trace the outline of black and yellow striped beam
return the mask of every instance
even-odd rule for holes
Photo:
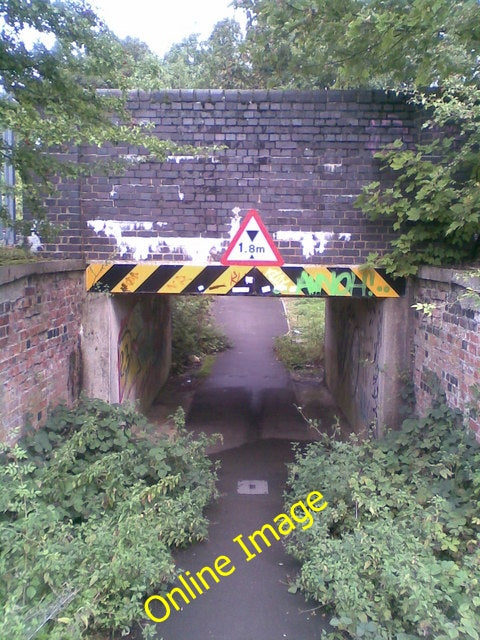
[[[351,267],[324,267],[316,265],[293,265],[253,267],[247,266],[225,266],[214,264],[207,265],[142,263],[137,264],[115,263],[117,264],[95,263],[88,266],[86,272],[86,287],[88,292],[179,294],[247,295],[270,296],[338,296],[392,298],[404,295],[406,282],[402,279],[392,279],[380,270]]]

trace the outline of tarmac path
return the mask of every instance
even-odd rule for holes
[[[212,449],[212,458],[221,460],[218,486],[221,497],[206,511],[210,521],[209,540],[175,553],[176,562],[184,572],[189,570],[192,575],[207,565],[213,567],[217,556],[227,556],[236,569],[177,611],[173,609],[168,619],[157,625],[157,637],[170,640],[317,640],[326,624],[315,603],[306,602],[303,595],[288,593],[289,579],[295,575],[298,564],[284,552],[282,541],[273,540],[270,547],[265,547],[250,560],[234,538],[242,533],[244,539],[283,512],[283,493],[287,474],[286,463],[293,460],[291,440],[312,440],[312,433],[295,408],[295,397],[289,375],[273,354],[273,338],[288,331],[280,299],[269,299],[223,297],[215,301],[215,317],[233,343],[232,348],[219,355],[207,380],[197,389],[187,420],[187,429],[209,433],[222,432],[224,442]]]

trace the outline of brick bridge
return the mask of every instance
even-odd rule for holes
[[[93,290],[106,290],[120,295],[87,297],[84,327],[84,386],[88,393],[116,401],[139,398],[147,405],[168,370],[168,296],[148,295],[154,293],[256,293],[328,296],[325,339],[326,381],[355,429],[368,424],[393,424],[397,422],[402,372],[408,368],[407,327],[409,306],[403,283],[391,282],[384,274],[358,270],[370,252],[384,253],[393,235],[388,221],[369,222],[354,204],[364,185],[374,180],[389,180],[374,157],[375,152],[400,137],[408,146],[417,140],[421,132],[419,112],[403,97],[379,91],[260,91],[180,90],[130,94],[128,105],[135,122],[153,124],[155,135],[185,145],[222,147],[217,152],[199,157],[171,155],[166,161],[136,163],[143,151],[137,148],[78,146],[72,156],[92,164],[100,159],[122,157],[133,161],[122,176],[94,175],[75,183],[58,181],[59,198],[47,202],[52,221],[68,226],[56,244],[45,247],[51,257],[82,259],[91,265],[87,271],[87,286]],[[242,222],[252,208],[257,211],[285,264],[281,267],[237,268],[219,264]],[[132,379],[128,357],[133,333],[140,341],[134,353],[164,354],[135,365],[138,372]],[[110,374],[99,376],[107,368]]]
[[[214,293],[231,280],[243,293],[258,279],[261,294],[326,295],[325,376],[328,387],[355,430],[399,424],[403,380],[415,381],[421,411],[432,393],[429,380],[436,375],[454,406],[466,406],[477,367],[476,329],[480,318],[457,294],[464,286],[443,275],[430,288],[430,280],[412,279],[404,292],[402,284],[390,282],[382,273],[364,273],[359,267],[371,251],[384,252],[393,236],[387,221],[370,222],[353,205],[363,186],[373,180],[389,180],[373,156],[381,147],[399,138],[411,146],[421,135],[421,114],[401,96],[375,91],[179,91],[129,94],[129,106],[136,121],[153,123],[156,135],[183,144],[223,146],[216,154],[202,157],[173,156],[163,163],[132,163],[121,177],[94,175],[75,183],[58,180],[58,198],[47,202],[51,221],[68,226],[55,244],[45,246],[45,257],[64,259],[46,263],[47,274],[17,276],[12,272],[0,273],[0,340],[3,352],[0,373],[8,396],[42,420],[45,406],[65,395],[47,381],[69,380],[68,398],[73,399],[79,389],[112,402],[137,400],[147,408],[167,377],[170,364],[169,297],[151,293]],[[251,208],[257,210],[285,264],[280,267],[257,266],[253,273],[220,263]],[[423,329],[424,320],[410,308],[413,300],[438,299],[458,310],[462,330],[447,328],[441,338]],[[83,146],[71,151],[69,157],[94,163],[100,157],[139,159],[141,148],[98,148]],[[59,365],[42,346],[60,340],[65,353]],[[5,410],[7,428],[17,425],[19,409],[13,405]],[[87,263],[87,284],[115,295],[86,294],[82,281]],[[32,366],[38,368],[38,381],[51,371],[51,378],[30,388]],[[452,365],[443,346],[458,343],[458,355]],[[74,259],[76,272],[57,275],[64,268]],[[16,322],[17,308],[23,324]],[[464,356],[475,360],[464,365]],[[237,269],[230,279],[228,269]]]
[[[205,263],[218,261],[246,213],[252,208],[258,210],[287,264],[361,265],[371,251],[384,252],[392,235],[391,225],[386,221],[369,222],[353,205],[364,184],[385,178],[372,154],[398,138],[411,145],[420,133],[418,112],[402,97],[379,91],[264,91],[179,90],[148,93],[134,92],[129,95],[128,105],[135,121],[153,124],[156,136],[183,144],[225,147],[214,154],[201,157],[171,156],[166,162],[135,164],[121,177],[95,175],[74,183],[58,183],[59,197],[48,202],[51,220],[69,227],[56,244],[45,247],[52,257],[85,258],[90,261],[116,260],[137,262],[146,260]],[[69,156],[91,162],[108,157],[138,158],[142,150],[123,147],[99,149],[81,145]]]

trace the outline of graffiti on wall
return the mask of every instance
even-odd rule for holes
[[[159,329],[158,320],[159,313],[148,305],[137,303],[129,313],[121,327],[118,338],[118,366],[119,402],[130,399],[135,399],[143,397],[153,369],[163,356],[162,333]],[[152,305],[156,304],[152,300]]]
[[[158,264],[154,263],[121,263],[115,264],[91,263],[86,272],[86,286],[88,291],[108,291],[112,293],[205,294],[279,296],[344,296],[370,298],[395,298],[404,294],[405,281],[401,279],[392,281],[384,271],[371,268],[351,267],[326,267],[314,265],[252,266],[239,265],[227,266],[216,264],[204,264],[198,265],[187,263]]]
[[[297,293],[305,293],[310,296],[317,295],[342,296],[352,296],[356,293],[362,297],[371,297],[375,295],[387,295],[391,294],[391,288],[379,275],[374,269],[348,269],[337,272],[336,270],[331,268],[314,267],[312,268],[303,270],[300,276],[297,280]]]
[[[346,397],[354,401],[351,405],[356,407],[356,421],[370,428],[378,429],[379,423],[378,413],[379,409],[380,381],[381,373],[380,362],[382,345],[383,307],[370,301],[364,301],[361,307],[345,307],[337,310],[338,315],[337,320],[341,318],[343,330],[339,332],[336,353],[336,362],[339,386],[343,389]]]

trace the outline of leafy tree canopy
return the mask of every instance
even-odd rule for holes
[[[68,161],[68,155],[47,153],[55,149],[61,152],[74,145],[84,143],[100,146],[106,143],[124,143],[141,146],[158,157],[164,157],[177,147],[172,144],[158,139],[132,124],[124,108],[124,90],[128,87],[120,62],[122,51],[118,40],[83,0],[52,1],[48,0],[0,0],[0,124],[3,130],[14,131],[14,143],[0,139],[0,152],[3,162],[7,161],[14,167],[17,178],[17,188],[7,185],[3,179],[0,185],[3,194],[18,195],[20,189],[24,202],[40,222],[40,230],[46,232],[48,228],[41,206],[42,196],[52,192],[53,186],[49,179],[54,174],[75,177],[87,170],[86,166]],[[122,91],[114,97],[108,93],[96,91],[100,87],[114,87]],[[29,39],[37,41],[30,46],[26,43]]]
[[[470,78],[478,69],[480,49],[480,7],[477,0],[235,0],[235,7],[247,10],[249,19],[247,42],[251,57],[257,71],[269,86],[302,88],[349,87],[428,86],[454,74]]]
[[[443,265],[475,259],[478,251],[480,230],[480,4],[477,0],[236,0],[235,5],[247,10],[249,19],[246,46],[256,74],[266,86],[303,88],[354,87],[387,88],[409,92],[414,102],[428,114],[422,143],[408,149],[400,142],[377,156],[393,172],[394,180],[388,187],[376,182],[366,187],[357,204],[373,219],[387,217],[398,235],[388,256],[371,255],[372,263],[398,275],[414,274],[421,264]],[[437,88],[436,92],[424,93],[426,87]]]
[[[131,88],[140,88],[144,90],[188,88],[213,88],[238,89],[252,86],[252,73],[248,61],[247,52],[242,49],[243,37],[240,26],[235,20],[226,19],[217,23],[208,39],[202,42],[197,34],[192,34],[180,42],[173,45],[163,58],[151,52],[146,44],[129,38],[121,42],[123,53],[123,67],[122,71],[126,85]]]

